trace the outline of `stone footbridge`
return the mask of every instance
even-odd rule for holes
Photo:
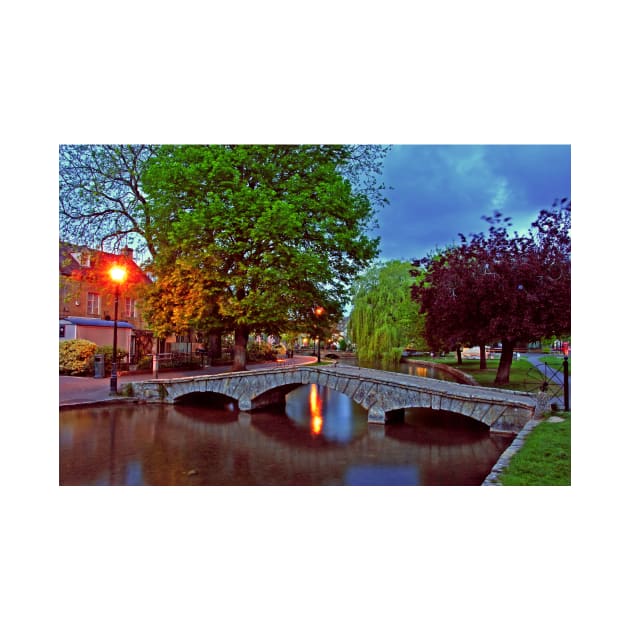
[[[349,366],[320,367],[295,366],[288,367],[169,379],[155,379],[132,383],[132,395],[146,402],[174,403],[183,402],[187,396],[205,394],[220,394],[236,401],[240,411],[248,411],[272,405],[284,404],[286,394],[300,386],[310,384],[322,385],[346,395],[368,411],[368,422],[381,424],[402,417],[406,408],[427,408],[457,413],[486,424],[491,431],[517,433],[536,415],[537,399],[531,394],[464,384],[390,372]]]

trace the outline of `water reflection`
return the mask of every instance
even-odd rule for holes
[[[418,365],[415,361],[402,362],[394,366],[384,366],[379,363],[359,362],[355,359],[348,358],[341,360],[341,364],[353,366],[357,366],[393,372],[428,378],[433,378],[439,380],[455,381],[457,380],[453,375],[437,366],[430,366]]]
[[[250,413],[205,406],[201,397],[194,405],[152,405],[103,407],[63,411],[60,415],[60,485],[438,485],[475,485],[481,483],[512,438],[488,433],[481,425],[459,417],[449,418],[438,412],[407,410],[404,423],[382,426],[367,423],[366,411],[347,397],[322,387],[306,385],[287,395],[286,413],[276,409]]]
[[[285,415],[292,421],[296,427],[309,427],[310,433],[314,436],[322,436],[323,442],[330,443],[336,442],[346,444],[364,434],[367,421],[367,412],[359,405],[346,396],[334,390],[316,384],[312,384],[298,388],[286,396]],[[304,405],[305,392],[308,392],[308,406]]]
[[[316,384],[311,384],[310,389],[309,399],[311,419],[311,432],[315,435],[319,435],[322,430],[323,421],[322,412],[322,400],[319,394],[318,388]]]
[[[420,485],[420,473],[418,467],[409,465],[402,466],[367,465],[350,466],[346,471],[344,479],[345,485],[364,486],[405,485]]]
[[[443,370],[426,366],[415,365],[412,363],[401,363],[399,367],[396,371],[401,373],[428,378],[434,378],[440,380],[454,380],[452,376]]]

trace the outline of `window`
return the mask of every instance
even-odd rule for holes
[[[97,293],[88,292],[87,301],[87,310],[88,314],[99,314],[99,294]]]
[[[124,299],[124,317],[129,318],[135,318],[136,314],[135,313],[135,303],[133,299],[128,297]]]

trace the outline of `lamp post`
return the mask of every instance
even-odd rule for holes
[[[563,361],[564,392],[564,410],[569,412],[569,376],[568,374],[569,370],[568,366],[569,346],[569,342],[563,342],[563,352],[564,356]]]
[[[117,329],[118,307],[120,292],[120,285],[125,280],[127,273],[126,269],[120,266],[114,265],[109,272],[110,277],[115,284],[114,315],[113,348],[112,365],[111,369],[110,388],[110,395],[117,395]]]
[[[320,343],[321,331],[318,331],[317,342],[317,360],[319,364],[321,361],[320,347]],[[314,313],[318,319],[319,321],[319,317],[324,313],[324,308],[320,306],[319,306],[314,309]]]

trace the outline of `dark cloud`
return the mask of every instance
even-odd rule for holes
[[[481,217],[497,210],[512,218],[515,230],[526,231],[540,209],[550,206],[556,198],[570,197],[570,145],[565,145],[394,145],[385,161],[383,176],[386,186],[393,188],[387,192],[391,204],[379,212],[379,228],[376,232],[381,238],[381,257],[385,259],[409,259],[421,257],[432,250],[458,241],[458,233],[467,234],[486,230],[486,224]]]

